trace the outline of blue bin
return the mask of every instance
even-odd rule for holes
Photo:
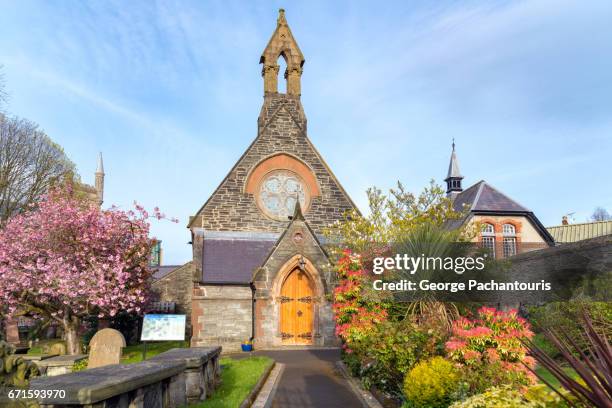
[[[253,351],[253,345],[251,344],[242,344],[241,347],[243,352],[249,352]]]

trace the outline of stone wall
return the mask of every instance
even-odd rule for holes
[[[162,278],[152,283],[152,290],[159,296],[159,300],[165,302],[176,302],[176,314],[186,314],[186,324],[187,338],[190,338],[191,328],[191,316],[192,302],[191,298],[193,293],[193,277],[194,271],[193,262],[189,262],[169,273]]]
[[[241,343],[252,338],[252,288],[248,285],[199,285],[194,288],[193,297],[192,325],[193,329],[192,346],[203,346],[213,344],[220,344],[226,352],[239,350]]]
[[[35,378],[30,381],[29,388],[34,391],[58,390],[55,392],[43,392],[38,400],[41,408],[92,407],[112,407],[121,408],[136,407],[159,408],[177,408],[204,400],[211,395],[220,382],[220,367],[219,363],[220,347],[173,349],[159,355],[150,360],[132,364],[115,364],[57,376]]]
[[[521,254],[509,258],[511,264],[505,277],[509,280],[529,281],[538,282],[541,278],[553,283],[553,290],[546,293],[541,291],[529,297],[529,294],[519,293],[526,298],[520,300],[524,303],[538,303],[544,301],[550,301],[567,299],[572,294],[572,289],[585,276],[593,277],[612,274],[612,235],[599,237],[560,245],[544,249]]]

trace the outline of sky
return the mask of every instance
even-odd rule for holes
[[[306,60],[302,81],[302,100],[308,120],[308,135],[358,206],[366,211],[366,188],[375,185],[386,190],[400,179],[410,191],[419,192],[432,178],[441,183],[446,175],[453,137],[466,187],[484,179],[535,213],[545,226],[558,225],[566,213],[573,222],[585,222],[597,205],[612,210],[612,1],[537,0],[527,1],[256,1],[66,1],[0,0],[0,62],[9,99],[5,111],[35,121],[74,160],[83,181],[93,185],[97,153],[103,152],[105,169],[105,204],[130,209],[134,200],[148,208],[157,207],[181,223],[153,222],[152,233],[163,242],[164,264],[181,264],[191,259],[187,222],[211,194],[257,134],[257,118],[264,97],[259,58],[275,27],[279,7],[285,7],[288,22]]]

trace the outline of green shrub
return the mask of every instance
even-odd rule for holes
[[[88,362],[88,358],[85,358],[74,363],[72,368],[72,372],[76,372],[85,370],[86,368],[87,370]]]
[[[402,392],[403,379],[406,374],[419,360],[429,357],[424,348],[429,336],[412,323],[404,321],[405,322],[384,322],[374,327],[369,331],[353,341],[350,348],[345,349],[345,361],[352,370],[359,377],[366,388],[373,386],[393,396],[400,396]]]
[[[452,363],[441,357],[435,357],[428,360],[423,361],[415,365],[406,376],[404,382],[404,392],[405,396],[408,401],[408,406],[417,408],[424,407],[432,408],[447,407],[457,393],[460,386],[459,381],[460,377]]]
[[[559,394],[544,384],[538,384],[528,388],[525,394],[525,398],[529,401],[535,403],[539,403],[538,407],[553,408],[565,408],[570,406],[561,398]],[[570,401],[575,402],[575,398],[561,388],[560,392]]]
[[[527,408],[536,407],[533,405],[524,399],[520,392],[508,387],[493,387],[483,393],[475,395],[461,402],[456,402],[449,407],[454,408]]]
[[[524,394],[519,391],[508,386],[500,387],[493,387],[480,394],[475,395],[463,401],[459,401],[452,404],[449,408],[566,408],[569,406],[553,391],[542,385],[536,385],[528,388]]]
[[[584,334],[583,326],[581,317],[584,310],[591,316],[595,330],[602,335],[609,335],[612,331],[612,302],[589,301],[588,299],[575,299],[565,302],[557,302],[549,303],[543,306],[529,308],[529,319],[532,323],[535,329],[539,332],[545,329],[552,329],[556,331],[565,333],[576,342],[579,347],[584,351],[588,349],[588,340]]]

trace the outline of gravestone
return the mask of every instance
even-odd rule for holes
[[[106,328],[97,332],[90,341],[90,350],[89,355],[88,368],[94,368],[114,364],[118,364],[120,361],[122,350],[126,345],[125,339],[121,332],[110,328]]]
[[[18,320],[16,319],[10,319],[5,322],[6,328],[6,340],[7,342],[12,344],[16,344],[20,343],[19,333],[18,326]]]
[[[50,354],[65,355],[67,354],[67,348],[65,344],[60,342],[50,345],[49,350]]]

